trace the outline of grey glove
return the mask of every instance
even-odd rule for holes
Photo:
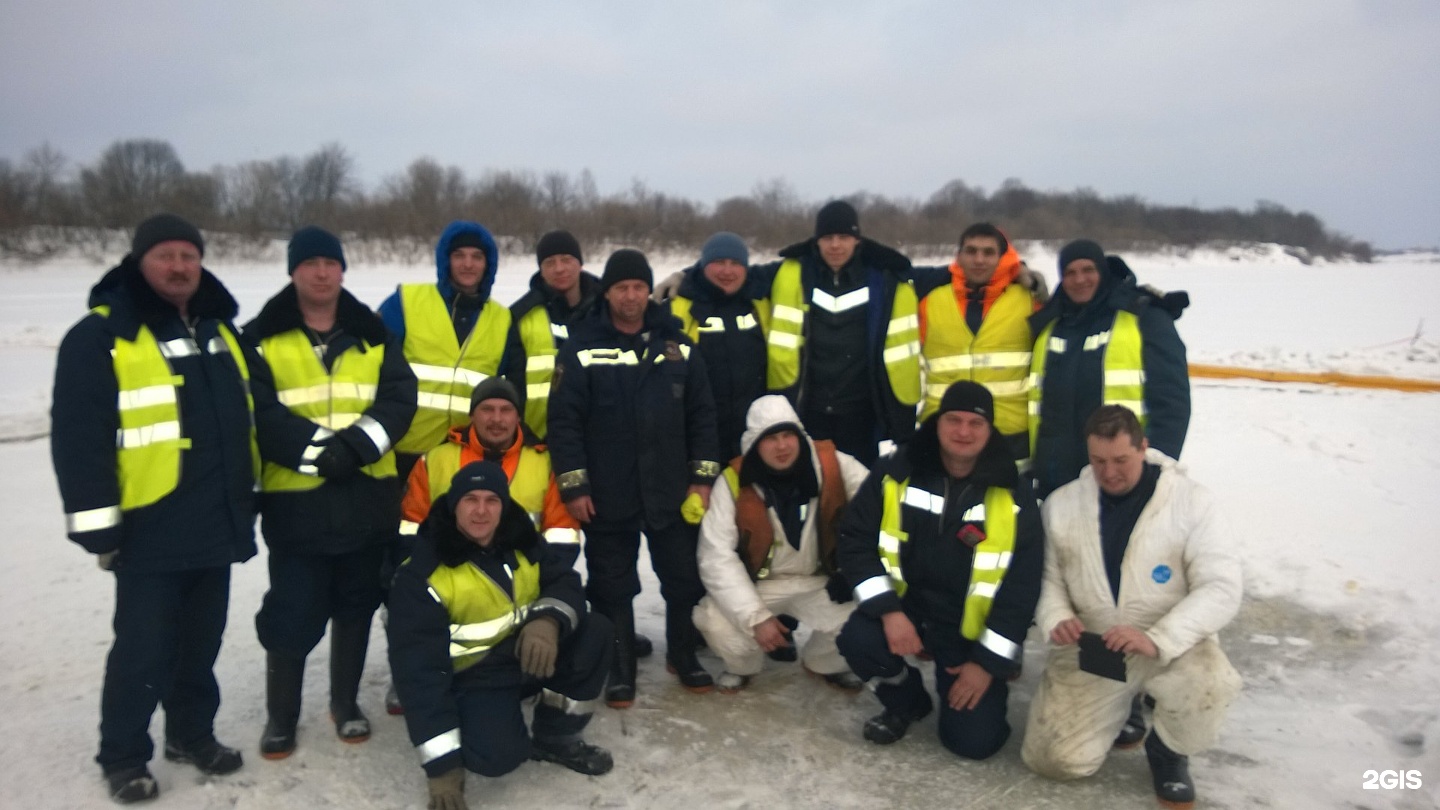
[[[118,554],[118,550],[111,550],[113,551],[104,552],[97,555],[96,560],[98,567],[102,570],[109,571],[113,571],[114,562]]]
[[[469,810],[464,798],[465,769],[459,766],[441,775],[428,779],[429,801],[427,807],[431,810]]]
[[[1033,299],[1038,305],[1043,305],[1050,297],[1048,285],[1043,275],[1029,268],[1027,264],[1022,262],[1016,278],[1017,282],[1031,293]]]
[[[530,621],[521,628],[517,641],[516,652],[522,671],[541,680],[550,678],[555,673],[555,664],[558,653],[559,624],[557,620],[549,616],[542,616]]]
[[[666,303],[677,295],[684,277],[683,271],[675,271],[653,287],[651,299],[659,303]]]

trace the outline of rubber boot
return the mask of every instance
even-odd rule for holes
[[[666,604],[667,671],[678,676],[682,686],[688,691],[698,694],[708,693],[714,689],[714,680],[699,662],[696,653],[700,634],[690,618],[691,609],[674,607]]]
[[[266,655],[266,696],[267,720],[259,746],[262,757],[271,760],[285,759],[292,754],[297,744],[296,732],[300,710],[305,660],[294,658],[271,652]]]
[[[1129,750],[1139,746],[1146,736],[1147,729],[1143,714],[1143,703],[1141,695],[1137,694],[1133,699],[1129,716],[1114,742],[1113,747],[1119,750]]]
[[[371,617],[367,615],[362,619],[332,619],[330,630],[331,638],[331,658],[330,662],[331,690],[330,709],[339,739],[347,743],[360,743],[368,740],[371,732],[370,723],[358,706],[358,692],[369,643]]]
[[[1157,733],[1148,735],[1145,742],[1145,749],[1152,775],[1154,789],[1159,803],[1163,806],[1180,810],[1188,810],[1193,807],[1196,795],[1188,769],[1188,756],[1178,754],[1167,747]]]
[[[633,705],[636,695],[636,673],[637,669],[635,643],[633,602],[627,602],[622,605],[597,605],[595,610],[610,619],[614,627],[615,653],[612,658],[610,672],[604,695],[605,703],[612,708],[623,709]]]
[[[865,739],[876,744],[887,745],[897,742],[904,737],[912,723],[924,718],[933,710],[933,702],[924,687],[922,676],[918,669],[907,665],[905,670],[898,676],[873,682],[876,695],[884,707],[883,711],[869,719],[863,726],[862,734]]]
[[[653,642],[646,636],[637,632],[634,634],[635,642],[635,653],[637,658],[649,658],[653,653]]]

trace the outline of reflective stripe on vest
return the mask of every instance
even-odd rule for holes
[[[159,343],[147,326],[141,324],[133,342],[116,336],[111,354],[118,389],[117,402],[119,425],[116,436],[117,476],[120,488],[119,510],[126,511],[156,503],[177,488],[181,473],[181,451],[191,448],[191,440],[184,435],[180,420],[178,387],[184,383],[184,376],[174,374],[168,359],[200,355],[202,350],[194,340],[184,337]],[[260,458],[255,436],[253,399],[249,391],[249,368],[237,339],[226,324],[219,323],[219,336],[207,345],[202,352],[212,355],[229,353],[239,372],[246,392],[247,411],[251,414],[249,437],[253,477],[260,479]],[[115,516],[108,507],[67,516],[69,523],[100,527]],[[110,307],[100,306],[91,311],[108,318]]]
[[[507,565],[515,598],[511,599],[504,588],[469,561],[454,567],[440,565],[432,572],[428,580],[431,594],[446,610],[450,619],[449,633],[450,639],[449,651],[455,673],[459,672],[479,662],[494,647],[514,632],[525,621],[531,605],[540,597],[540,567],[517,551],[518,568],[513,570]]]
[[[994,397],[995,425],[1003,435],[1022,434],[1027,428],[1027,385],[1032,361],[1031,352],[1032,342],[1028,319],[1032,306],[1030,294],[1020,285],[1009,285],[994,302],[985,316],[978,334],[971,332],[952,284],[946,284],[927,295],[923,302],[927,323],[927,332],[923,350],[926,372],[926,395],[920,418],[921,422],[937,411],[945,390],[954,382],[968,380],[984,384]]]
[[[525,422],[536,436],[543,439],[547,433],[548,403],[554,371],[558,342],[567,338],[568,331],[564,325],[552,323],[544,305],[536,305],[519,319],[518,330],[527,355],[525,374],[526,385]]]
[[[1035,451],[1042,415],[1045,366],[1049,352],[1062,353],[1077,348],[1081,351],[1103,351],[1104,386],[1102,404],[1123,405],[1136,414],[1143,428],[1148,425],[1148,416],[1144,401],[1143,339],[1137,314],[1121,310],[1116,313],[1110,329],[1087,337],[1079,347],[1071,346],[1067,340],[1052,337],[1054,321],[1045,327],[1036,339],[1029,382],[1028,414],[1031,454]]]
[[[551,473],[551,467],[548,453],[544,453],[527,446],[521,449],[515,473],[511,479],[509,489],[511,498],[529,514],[537,530],[541,529]],[[462,446],[449,441],[425,454],[425,463],[429,482],[430,500],[432,504],[447,494],[453,476],[459,471]]]
[[[369,439],[383,454],[375,463],[361,467],[361,472],[373,478],[394,478],[397,472],[390,438],[379,423],[363,414],[374,404],[385,351],[384,345],[352,346],[336,358],[328,371],[316,353],[308,335],[302,330],[296,329],[265,338],[259,346],[274,376],[277,398],[292,413],[310,421],[327,432],[334,432],[358,424]],[[267,492],[302,491],[318,488],[324,483],[310,463],[303,473],[266,460],[263,466],[262,490]]]
[[[805,321],[810,304],[806,300],[799,259],[787,259],[778,270],[772,283],[767,364],[767,387],[773,391],[790,388],[799,380]],[[921,399],[918,303],[913,287],[906,283],[898,283],[895,287],[890,319],[887,325],[882,357],[892,394],[902,405],[916,405]],[[843,311],[858,305],[862,300],[859,290],[835,297],[816,289],[812,294],[816,304],[833,311]],[[868,287],[862,301],[869,303]]]
[[[988,487],[983,503],[970,508],[962,517],[966,521],[983,522],[985,537],[975,548],[961,626],[962,637],[973,641],[981,638],[993,601],[1011,561],[1015,543],[1017,506],[1010,491],[1002,487]],[[901,482],[885,475],[882,492],[883,508],[878,546],[881,560],[891,581],[891,589],[903,597],[907,587],[903,574],[901,547],[909,538],[904,528],[903,504],[935,515],[938,524],[944,510],[944,497],[910,485],[908,479]]]
[[[435,284],[400,284],[399,291],[405,325],[404,354],[418,380],[417,411],[408,432],[395,446],[399,452],[419,454],[441,444],[449,428],[467,424],[469,415],[469,399],[475,385],[498,372],[503,356],[511,321],[509,309],[488,298],[463,346],[458,343],[450,314]]]

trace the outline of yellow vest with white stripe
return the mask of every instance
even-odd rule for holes
[[[1125,406],[1135,413],[1144,428],[1149,422],[1144,400],[1143,340],[1137,314],[1122,310],[1117,312],[1109,330],[1087,337],[1082,346],[1067,346],[1065,339],[1053,338],[1059,345],[1052,345],[1053,320],[1039,335],[1034,345],[1028,405],[1030,448],[1034,454],[1039,431],[1046,359],[1051,350],[1061,353],[1068,351],[1103,351],[1103,405],[1115,404]]]
[[[787,259],[778,270],[772,283],[767,365],[767,387],[773,391],[789,389],[799,380],[806,316],[810,307],[801,277],[801,262],[797,259]],[[883,360],[893,396],[903,405],[916,405],[921,398],[920,352],[918,322],[918,301],[913,287],[903,282],[896,285],[884,345]]]
[[[703,333],[725,332],[726,327],[723,320],[717,317],[711,317],[703,324],[697,321],[692,314],[693,300],[683,297],[675,297],[669,302],[671,314],[680,320],[682,331],[693,341],[699,342]],[[752,304],[753,314],[736,319],[738,328],[744,330],[759,328],[762,335],[767,335],[770,328],[770,303],[768,299],[753,299]]]
[[[450,641],[449,650],[454,672],[459,672],[479,662],[491,649],[513,633],[525,622],[531,604],[540,596],[540,567],[517,551],[515,555],[519,565],[511,574],[515,599],[511,599],[502,586],[469,561],[457,566],[438,566],[427,580],[435,597],[447,610],[450,620]]]
[[[1003,580],[1012,558],[1016,537],[1016,505],[1011,491],[1002,487],[988,487],[982,503],[970,508],[961,518],[966,521],[983,521],[985,539],[975,546],[969,584],[964,605],[961,632],[963,637],[972,641],[979,639],[984,631],[994,597]],[[880,557],[896,595],[903,596],[907,588],[901,564],[901,544],[908,541],[908,533],[904,531],[902,503],[936,514],[938,519],[943,511],[943,497],[909,485],[909,479],[899,481],[887,476],[883,480],[883,507],[879,540]]]
[[[546,495],[549,487],[551,468],[548,454],[529,447],[522,447],[514,476],[510,479],[509,486],[510,497],[525,510],[539,531],[543,519]],[[448,442],[426,453],[425,461],[429,484],[430,500],[432,504],[447,494],[453,476],[459,471],[462,447],[452,442]]]
[[[355,423],[375,401],[385,346],[366,344],[365,352],[354,346],[337,357],[328,372],[307,335],[302,330],[296,329],[265,338],[258,347],[273,373],[277,398],[292,413],[305,418],[328,431],[337,432]],[[267,492],[302,491],[318,488],[326,480],[315,475],[306,475],[267,460],[263,465],[262,490]],[[389,450],[373,464],[361,467],[361,472],[373,478],[393,478],[397,473],[393,450]]]
[[[968,380],[986,385],[994,398],[995,426],[1004,435],[1022,434],[1027,428],[1027,386],[1032,360],[1032,342],[1028,319],[1033,307],[1030,293],[1016,284],[1009,285],[993,303],[983,319],[978,334],[971,332],[952,285],[948,283],[926,295],[927,334],[922,348],[926,371],[926,397],[920,416],[921,422],[937,411],[945,390],[954,382]]]
[[[435,283],[401,284],[399,290],[405,324],[404,354],[418,380],[417,410],[408,432],[394,447],[400,452],[421,454],[440,444],[450,428],[466,424],[469,418],[470,395],[478,383],[497,373],[504,353],[511,317],[509,309],[488,298],[463,346],[457,340],[450,314]]]
[[[526,394],[525,421],[537,438],[543,439],[547,433],[548,405],[551,383],[554,374],[557,340],[568,338],[568,329],[565,324],[553,324],[544,305],[537,305],[524,314],[517,325],[521,340],[526,352]]]
[[[227,324],[218,324],[220,338],[201,348],[190,337],[159,343],[149,328],[141,323],[133,342],[116,336],[111,354],[118,391],[117,401],[120,427],[116,439],[117,476],[120,488],[120,510],[127,511],[156,503],[177,488],[181,473],[181,451],[191,448],[191,440],[183,435],[179,409],[179,389],[185,377],[173,373],[167,358],[228,351],[237,366],[246,389],[247,407],[252,416],[249,435],[253,474],[258,481],[261,467],[253,417],[254,403],[249,391],[250,372],[239,343]],[[91,311],[108,318],[109,306],[100,306]]]

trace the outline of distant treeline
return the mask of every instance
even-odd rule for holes
[[[486,170],[476,179],[461,169],[421,157],[371,190],[361,187],[353,158],[336,142],[302,157],[289,156],[189,172],[168,141],[116,140],[92,165],[74,165],[50,144],[40,145],[16,161],[0,158],[0,253],[38,258],[65,247],[70,233],[129,228],[153,212],[168,210],[187,217],[207,230],[256,239],[284,237],[300,225],[318,224],[347,235],[417,246],[430,244],[446,223],[458,217],[477,220],[524,251],[545,231],[564,226],[587,244],[611,243],[653,248],[697,248],[714,231],[729,230],[745,236],[756,249],[773,250],[809,236],[820,201],[802,201],[783,178],[758,183],[749,195],[732,197],[710,205],[656,191],[637,179],[627,191],[601,196],[588,168],[576,177],[560,172]],[[1038,191],[1012,178],[990,193],[953,179],[923,202],[858,191],[846,198],[857,206],[865,234],[915,254],[950,248],[965,225],[993,221],[1015,239],[1058,241],[1084,236],[1117,250],[1148,246],[1267,242],[1290,246],[1300,256],[1371,258],[1371,245],[1328,230],[1317,216],[1262,200],[1250,211],[1154,205],[1136,196],[1102,197],[1092,190]]]

